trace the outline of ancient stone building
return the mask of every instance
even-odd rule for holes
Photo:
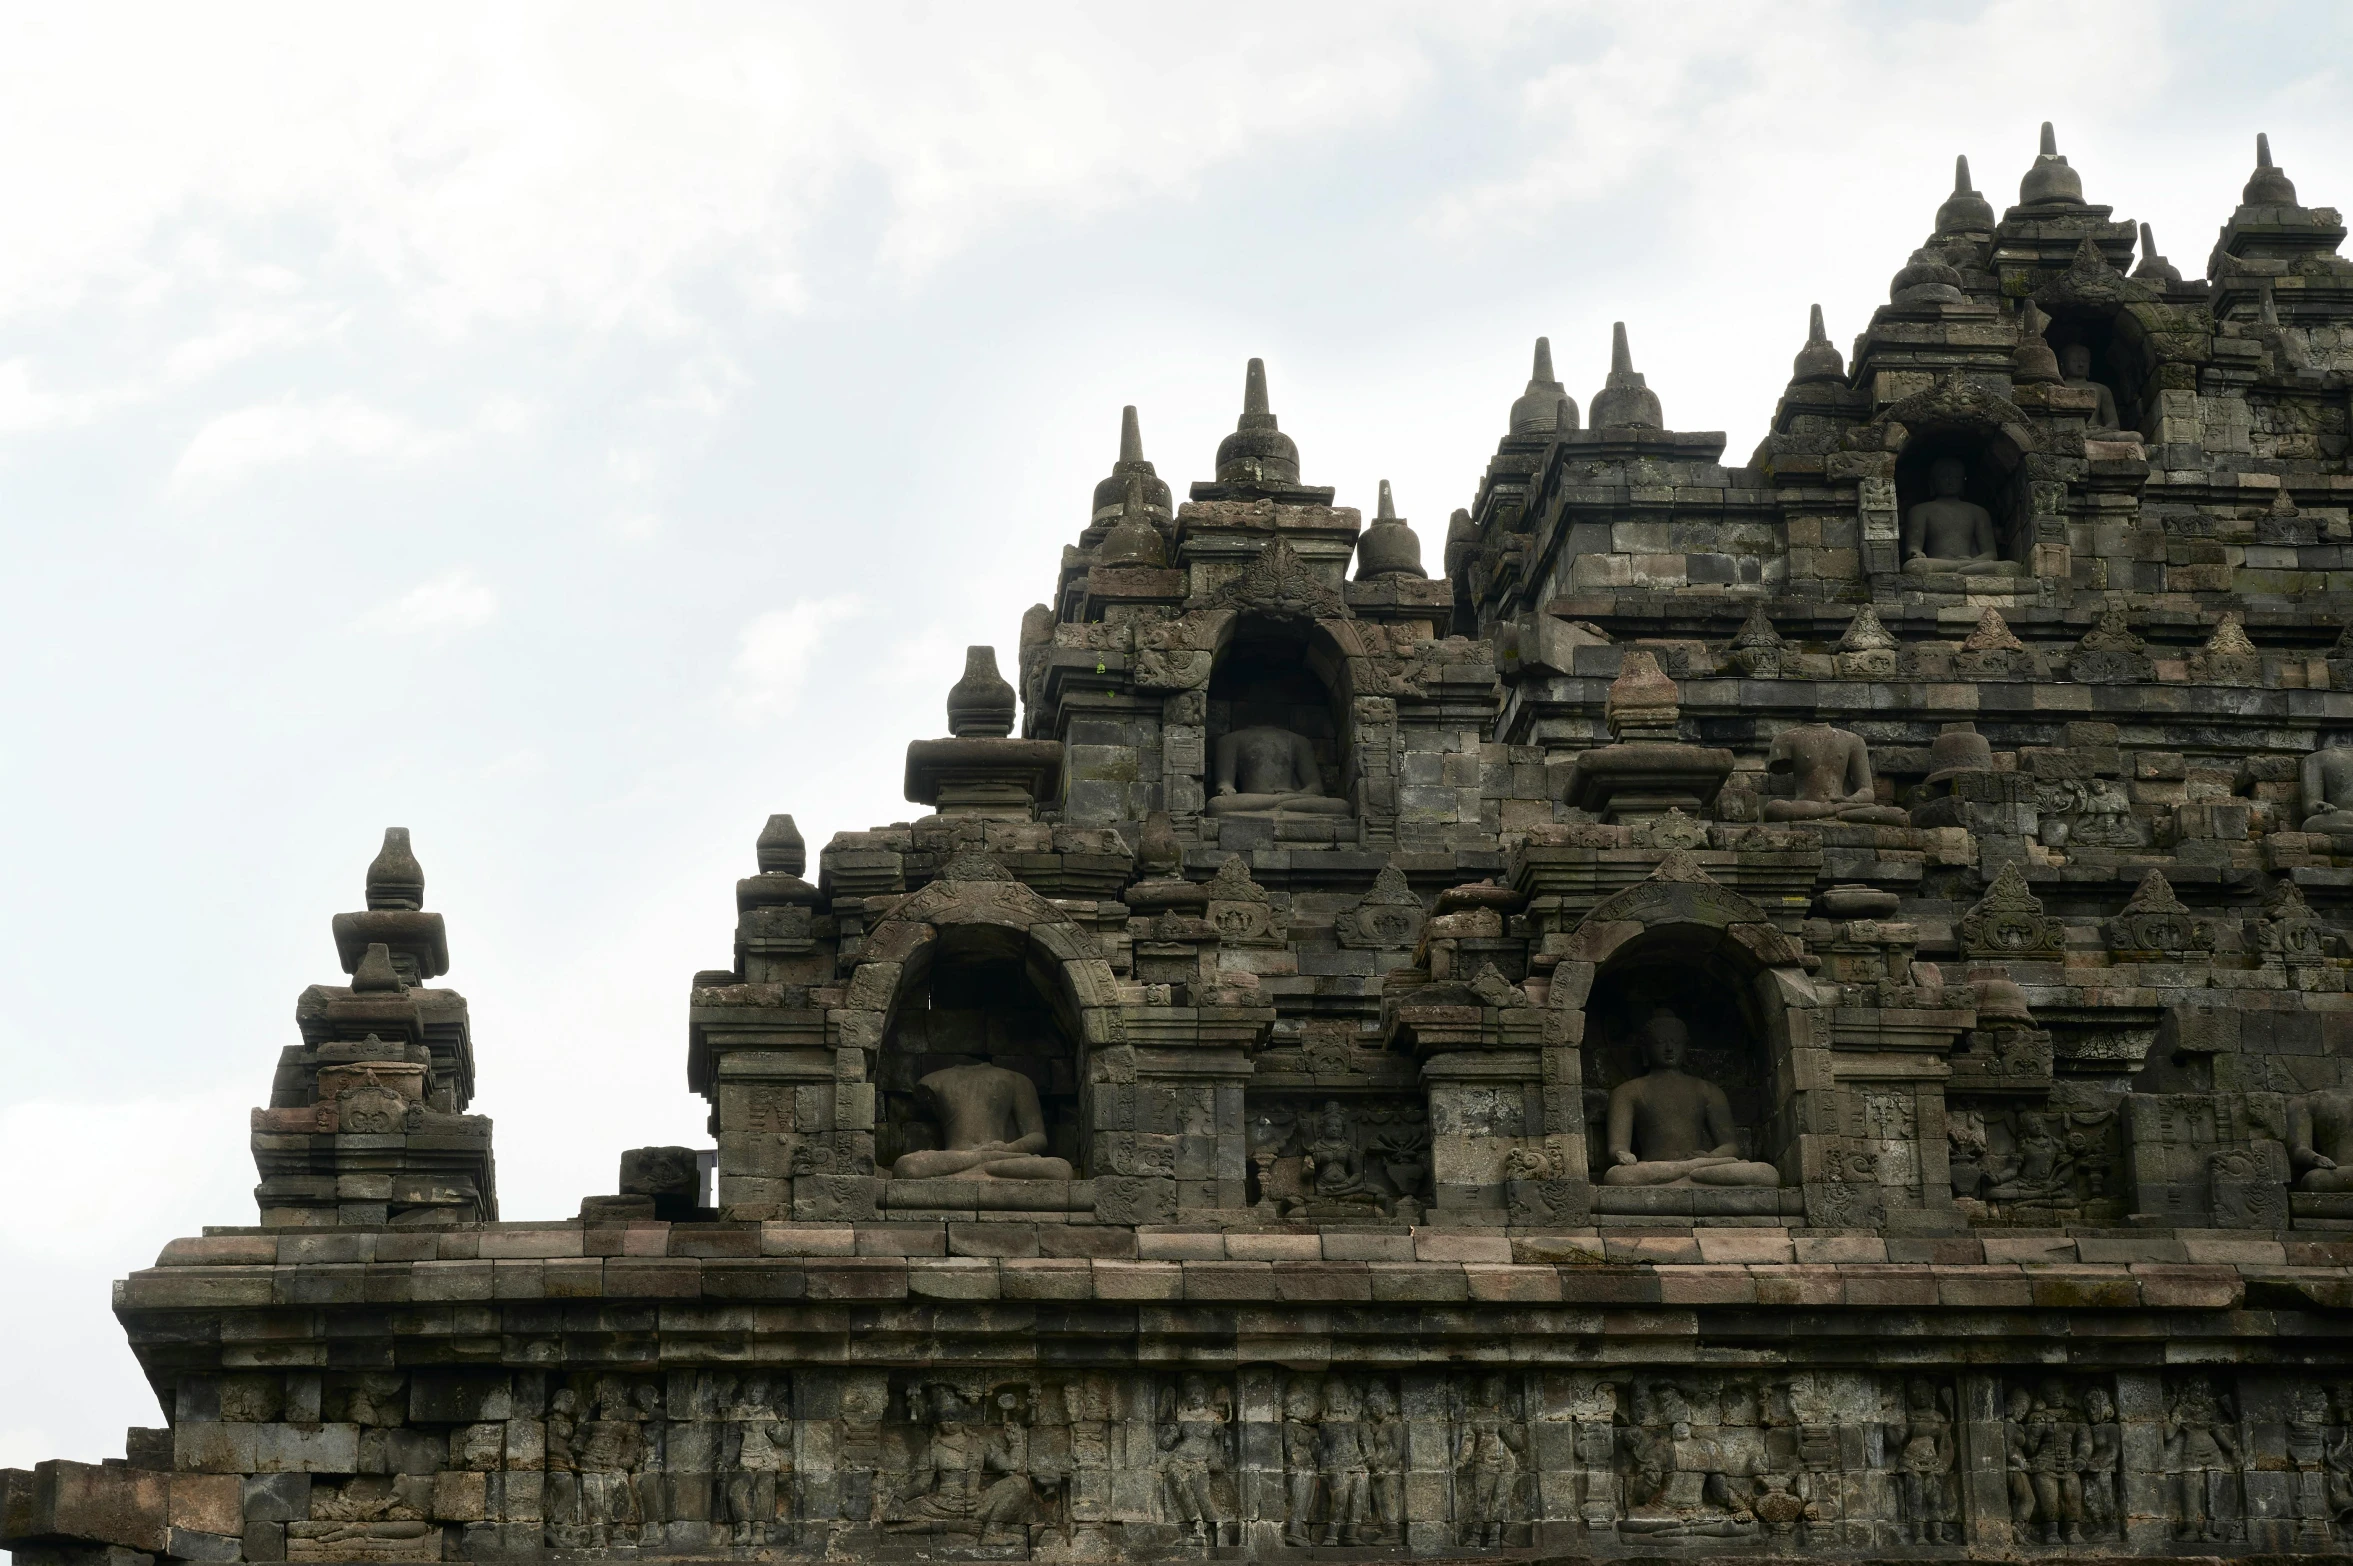
[[[1621,334],[1582,419],[1543,345],[1469,505],[1428,552],[1383,496],[1372,523],[1313,484],[1254,360],[1238,425],[1181,505],[1127,423],[1119,454],[1008,667],[975,648],[938,737],[908,747],[910,822],[835,837],[809,868],[789,816],[772,819],[736,892],[737,942],[687,993],[686,1086],[709,1101],[715,1153],[641,1148],[576,1217],[500,1222],[464,1007],[406,835],[393,833],[333,935],[348,982],[310,988],[253,1132],[261,1221],[175,1242],[115,1300],[163,1412],[116,1463],[6,1473],[0,1530],[25,1562],[493,1560],[512,1557],[1138,1560],[1306,1555],[2326,1555],[2353,1545],[2353,747],[2353,276],[2336,211],[2307,205],[2265,150],[2197,279],[2087,195],[2048,133],[2006,212],[1960,179],[1845,356],[1816,317],[1762,445],[1727,467],[1721,434],[1675,430]]]

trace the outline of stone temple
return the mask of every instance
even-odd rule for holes
[[[464,1002],[407,833],[393,830],[332,935],[345,979],[307,989],[252,1130],[260,1221],[173,1242],[114,1299],[162,1411],[116,1461],[0,1475],[0,1538],[31,1563],[1038,1559],[2343,1556],[2353,1545],[2353,273],[2338,212],[2306,204],[2265,146],[2198,279],[2087,194],[2048,131],[2006,212],[1960,177],[1845,356],[1817,311],[1762,445],[1727,467],[1721,434],[1676,430],[1621,331],[1581,417],[1543,342],[1472,500],[1427,547],[1382,491],[1373,521],[1312,483],[1256,360],[1212,475],[1179,504],[1128,419],[1110,471],[1010,659],[978,647],[947,698],[947,734],[908,746],[904,793],[929,813],[806,850],[788,815],[771,818],[735,891],[736,942],[686,993],[685,1086],[708,1101],[714,1149],[638,1148],[571,1218],[501,1221]]]

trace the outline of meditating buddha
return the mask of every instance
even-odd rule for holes
[[[1728,1099],[1722,1088],[1682,1069],[1688,1053],[1688,1029],[1675,1013],[1660,1007],[1641,1030],[1647,1073],[1613,1089],[1608,1108],[1607,1147],[1611,1163],[1602,1176],[1605,1184],[1621,1186],[1778,1186],[1781,1178],[1775,1166],[1741,1157]]]

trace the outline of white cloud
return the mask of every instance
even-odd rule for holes
[[[749,721],[783,715],[796,705],[807,682],[813,655],[828,630],[856,615],[863,605],[854,595],[801,601],[761,615],[742,629],[729,698],[738,715]]]
[[[423,582],[397,598],[369,610],[354,623],[360,629],[393,634],[432,635],[479,627],[495,618],[500,603],[494,589],[479,580],[470,568],[455,568]]]
[[[185,446],[169,480],[173,489],[182,492],[239,482],[262,470],[324,458],[363,461],[396,466],[422,458],[443,447],[450,437],[424,428],[405,417],[374,408],[344,395],[313,403],[283,401],[246,407],[213,418]]]

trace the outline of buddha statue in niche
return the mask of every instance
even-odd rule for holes
[[[931,1072],[917,1082],[918,1092],[934,1113],[945,1147],[908,1153],[895,1160],[890,1172],[893,1179],[948,1178],[963,1180],[1071,1180],[1075,1172],[1066,1160],[1045,1154],[1048,1142],[1042,1108],[1035,1084],[1023,1073],[988,1063],[972,1062]]]
[[[1856,734],[1824,724],[1808,724],[1785,730],[1775,737],[1768,755],[1768,771],[1792,779],[1793,797],[1765,799],[1761,812],[1768,822],[1834,819],[1852,824],[1907,825],[1910,817],[1904,810],[1878,804],[1866,743]]]
[[[1741,1158],[1727,1096],[1720,1087],[1681,1069],[1688,1053],[1688,1030],[1673,1012],[1660,1007],[1643,1026],[1642,1039],[1647,1073],[1615,1087],[1609,1099],[1606,1144],[1611,1163],[1602,1176],[1604,1184],[1620,1186],[1779,1186],[1781,1176],[1773,1165]]]
[[[2297,1190],[2336,1193],[2353,1191],[2353,1091],[2319,1090],[2290,1100],[2289,1159]]]
[[[1983,507],[1961,498],[1967,482],[1967,467],[1960,458],[1948,456],[1933,461],[1928,472],[1932,498],[1915,504],[1904,516],[1901,534],[1903,569],[1909,572],[1955,572],[1967,575],[2019,575],[2022,570],[2018,563],[2001,558],[1991,514]]]
[[[2059,354],[2061,373],[2065,384],[2073,389],[2095,391],[2098,401],[2091,428],[2100,431],[2113,431],[2120,428],[2120,419],[2116,401],[2111,389],[2091,378],[2092,352],[2087,344],[2075,343],[2067,346]]]
[[[2353,748],[2340,744],[2309,752],[2302,762],[2301,777],[2306,814],[2301,823],[2302,831],[2353,837]]]
[[[1312,742],[1300,734],[1270,725],[1255,725],[1231,731],[1218,741],[1213,755],[1212,796],[1205,805],[1209,814],[1301,814],[1345,816],[1351,812],[1348,801],[1325,795]]]

